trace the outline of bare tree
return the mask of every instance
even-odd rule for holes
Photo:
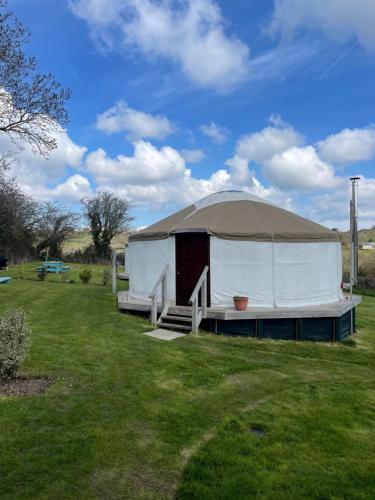
[[[38,244],[37,243],[38,254],[47,249],[50,257],[60,258],[62,255],[63,245],[69,237],[71,237],[74,233],[78,223],[78,216],[71,212],[65,210],[52,203],[47,203],[41,207],[41,214],[37,230]]]
[[[40,216],[39,205],[32,199],[23,192],[13,179],[6,179],[0,175],[0,254],[15,259],[30,255],[35,237],[35,232],[39,222]]]
[[[102,192],[91,198],[82,199],[84,214],[90,225],[94,247],[99,258],[108,258],[110,255],[110,248],[113,237],[129,229],[130,222],[134,219],[129,214],[129,205],[128,201],[116,197],[112,194],[107,192]]]
[[[68,117],[65,107],[65,102],[70,96],[70,90],[57,83],[52,74],[39,74],[36,59],[25,54],[24,45],[28,43],[30,34],[27,28],[15,18],[12,12],[5,10],[7,6],[6,0],[0,0],[0,133],[6,134],[13,144],[16,150],[22,150],[27,143],[35,153],[47,157],[56,146],[56,135],[67,123]],[[0,157],[0,169],[8,166],[11,152],[4,152]]]

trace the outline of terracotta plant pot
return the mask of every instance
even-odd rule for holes
[[[248,297],[242,296],[235,296],[233,297],[235,309],[238,311],[244,311],[247,309],[248,303]]]

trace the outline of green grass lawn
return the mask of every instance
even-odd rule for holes
[[[70,281],[72,285],[81,283],[79,276],[80,273],[83,269],[88,268],[92,270],[92,277],[87,285],[102,285],[102,276],[104,268],[111,271],[111,265],[89,265],[74,263],[64,262],[64,265],[69,266],[69,271],[62,273],[48,273],[45,281],[57,283],[62,283]],[[43,264],[42,260],[15,266],[11,266],[7,271],[0,271],[0,276],[10,276],[15,279],[24,280],[39,281],[36,270],[36,268],[41,267]],[[123,289],[127,287],[127,282],[118,281],[118,285],[119,289]],[[123,272],[123,267],[119,267],[117,272]]]
[[[49,278],[46,282],[18,279],[0,287],[0,310],[17,305],[25,308],[33,334],[32,347],[24,367],[25,375],[52,377],[55,382],[43,395],[0,399],[0,499],[166,499],[176,497],[186,499],[302,499],[374,499],[375,486],[375,297],[366,297],[358,310],[358,330],[354,344],[337,345],[231,338],[205,334],[164,342],[141,335],[151,327],[145,319],[119,313],[110,286],[99,286],[101,266],[89,266],[95,269],[93,283],[88,285],[61,283]],[[255,435],[251,430],[254,425],[264,429],[264,436]],[[7,272],[16,277],[19,269]],[[24,272],[32,273],[32,264]]]

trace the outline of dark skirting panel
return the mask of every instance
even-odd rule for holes
[[[341,340],[345,338],[351,334],[351,311],[346,312],[342,317],[336,318],[336,336],[337,340]],[[353,308],[353,329],[355,330],[354,320],[355,320],[355,311]]]
[[[355,332],[355,309],[347,312],[342,316],[337,318],[290,318],[268,319],[222,320],[203,320],[200,328],[223,335],[246,337],[253,337],[275,339],[309,341],[319,341],[324,342],[339,341],[351,334],[351,319],[353,314],[353,328]]]
[[[299,320],[299,340],[318,341],[324,341],[328,342],[333,340],[334,334],[334,318],[305,318]]]
[[[265,338],[285,340],[296,340],[296,320],[292,318],[288,318],[286,319],[270,319],[258,320],[258,332],[257,336],[260,338]]]
[[[255,320],[217,320],[216,333],[227,335],[243,336],[248,337],[254,337],[256,333],[256,327]]]

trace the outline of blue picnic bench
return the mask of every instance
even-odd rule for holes
[[[44,269],[46,272],[53,273],[61,273],[66,272],[71,268],[68,266],[64,265],[63,261],[45,261],[42,267],[35,268],[37,272],[42,272]]]

